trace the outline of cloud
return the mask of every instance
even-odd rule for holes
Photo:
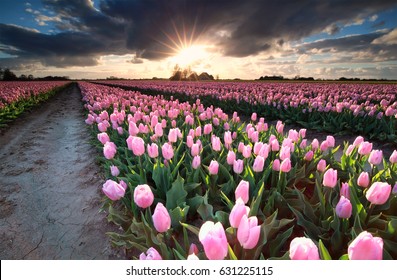
[[[332,35],[338,32],[340,27],[358,19],[367,18],[396,5],[395,0],[374,1],[368,0],[336,1],[338,0],[322,1],[309,0],[301,1],[292,0],[278,1],[204,0],[191,1],[183,0],[141,0],[102,0],[97,10],[91,0],[42,0],[46,12],[34,10],[33,4],[25,7],[31,10],[39,24],[54,24],[57,31],[53,34],[38,34],[20,27],[0,23],[0,43],[17,49],[16,55],[21,59],[40,62],[44,65],[52,65],[57,67],[95,65],[101,55],[113,55],[135,54],[130,63],[140,63],[141,59],[160,60],[172,55],[183,42],[211,42],[224,56],[241,57],[262,54],[269,57],[275,51],[285,51],[288,55],[292,51],[287,49],[288,43],[325,30]],[[326,49],[320,43],[316,43],[318,49]],[[308,45],[304,49],[315,48]],[[363,48],[360,42],[357,48]],[[349,49],[356,48],[350,44]]]
[[[375,39],[372,43],[375,44],[395,45],[397,45],[397,27],[390,32],[382,36]]]

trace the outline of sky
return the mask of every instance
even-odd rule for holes
[[[344,77],[397,79],[397,1],[393,0],[299,0],[112,0],[0,0],[0,67],[9,68],[17,74],[32,74],[36,77],[51,75],[66,76],[77,79],[105,78],[112,76],[124,78],[169,78],[176,64],[190,68],[198,73],[207,72],[222,79],[256,79],[262,76],[279,75],[290,78],[298,76],[325,79]]]

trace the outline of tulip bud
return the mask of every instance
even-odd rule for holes
[[[369,174],[366,172],[361,172],[357,180],[358,187],[359,186],[365,188],[367,188],[369,185],[370,181]]]
[[[174,154],[173,147],[169,143],[165,143],[162,147],[162,154],[164,158],[164,159],[169,160],[173,158]]]
[[[264,158],[262,156],[258,155],[255,159],[252,170],[255,172],[262,172],[264,168]]]
[[[236,156],[234,152],[230,150],[229,151],[227,155],[227,162],[229,165],[233,165],[236,158]]]
[[[387,183],[381,182],[374,182],[368,190],[366,194],[366,196],[367,200],[376,205],[381,205],[385,203],[388,199],[390,195],[391,191],[391,187],[392,186]]]
[[[237,237],[240,244],[244,249],[253,249],[257,244],[259,240],[260,234],[260,226],[258,226],[258,220],[256,216],[254,216],[249,218],[245,214],[241,219],[237,232]]]
[[[285,173],[288,173],[291,169],[291,162],[290,158],[287,158],[283,160],[280,165],[280,170]]]
[[[162,203],[158,203],[155,208],[154,213],[152,216],[153,222],[153,224],[156,230],[161,233],[166,232],[171,226],[171,219],[169,214],[167,210]]]
[[[291,260],[318,260],[320,259],[318,249],[314,242],[310,239],[305,237],[296,237],[291,241],[290,245],[289,254]]]
[[[335,170],[331,168],[332,169],[327,170],[324,174],[323,181],[323,185],[326,187],[334,188],[336,186],[337,182],[337,170]]]
[[[275,159],[273,162],[272,169],[275,171],[280,171],[280,161],[279,159]]]
[[[389,159],[390,163],[397,163],[397,151],[395,150],[394,150]]]
[[[219,164],[216,160],[212,160],[208,168],[209,169],[209,173],[210,175],[214,175],[218,174]]]
[[[244,164],[243,160],[239,159],[238,160],[234,160],[233,165],[233,170],[236,174],[240,174],[242,173],[244,168]]]
[[[242,217],[249,214],[250,208],[246,206],[245,205],[244,201],[240,198],[239,197],[236,201],[236,202],[230,213],[229,218],[230,225],[234,228],[238,228],[239,225]]]
[[[368,162],[373,165],[378,165],[382,162],[383,158],[383,152],[380,150],[372,150],[368,159]]]
[[[222,224],[218,221],[215,225],[213,221],[206,221],[201,227],[199,233],[199,240],[202,244],[204,248],[204,252],[209,260],[223,260],[226,256],[228,252],[228,244],[225,232]]]
[[[195,169],[199,168],[201,163],[201,159],[199,155],[195,155],[197,156],[194,156],[192,163],[192,168]]]
[[[235,191],[235,198],[237,202],[238,198],[241,198],[245,204],[248,202],[249,198],[249,182],[244,180],[241,180]]]
[[[348,248],[348,255],[350,260],[383,260],[383,242],[382,238],[378,237],[373,237],[372,234],[366,231],[363,231],[352,241]]]
[[[112,142],[106,142],[104,145],[103,149],[103,153],[106,159],[113,159],[117,151],[117,149],[116,145]]]
[[[134,192],[134,200],[135,204],[142,208],[147,208],[151,206],[154,200],[154,196],[152,191],[150,187],[146,184],[142,184],[144,185],[139,185],[135,187]]]
[[[116,177],[117,176],[121,173],[120,172],[117,166],[112,165],[111,167],[110,165],[111,175]]]
[[[347,219],[351,217],[352,211],[352,205],[349,199],[343,196],[341,196],[339,201],[337,205],[336,206],[335,210],[338,217]]]
[[[119,184],[112,180],[107,180],[103,185],[102,190],[108,198],[109,197],[112,201],[118,200],[122,197],[124,197],[125,191],[125,189]]]
[[[322,159],[318,162],[317,166],[317,170],[320,172],[324,172],[326,168],[326,161],[323,159]]]

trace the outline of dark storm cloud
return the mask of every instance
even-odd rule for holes
[[[10,47],[6,53],[13,54],[25,59],[37,59],[47,65],[63,66],[76,65],[92,65],[96,63],[98,55],[135,53],[134,63],[140,62],[142,58],[157,60],[169,56],[173,51],[170,46],[175,47],[173,42],[180,44],[177,34],[181,36],[182,42],[191,37],[196,41],[207,40],[218,46],[225,55],[239,57],[252,55],[278,48],[288,41],[301,39],[309,35],[329,29],[331,33],[338,32],[340,27],[356,18],[364,18],[396,5],[395,0],[372,1],[374,0],[331,1],[309,0],[298,1],[294,0],[263,1],[257,0],[246,1],[236,0],[198,0],[194,1],[180,0],[102,0],[98,11],[89,0],[43,0],[44,7],[49,11],[54,11],[62,20],[55,23],[60,33],[53,35],[46,35],[4,24],[0,24],[0,44]]]

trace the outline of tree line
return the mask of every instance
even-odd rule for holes
[[[8,68],[4,69],[0,67],[0,80],[5,81],[42,81],[61,80],[69,80],[69,76],[52,76],[40,77],[36,78],[31,74],[28,75],[22,74],[19,77],[13,72]]]

